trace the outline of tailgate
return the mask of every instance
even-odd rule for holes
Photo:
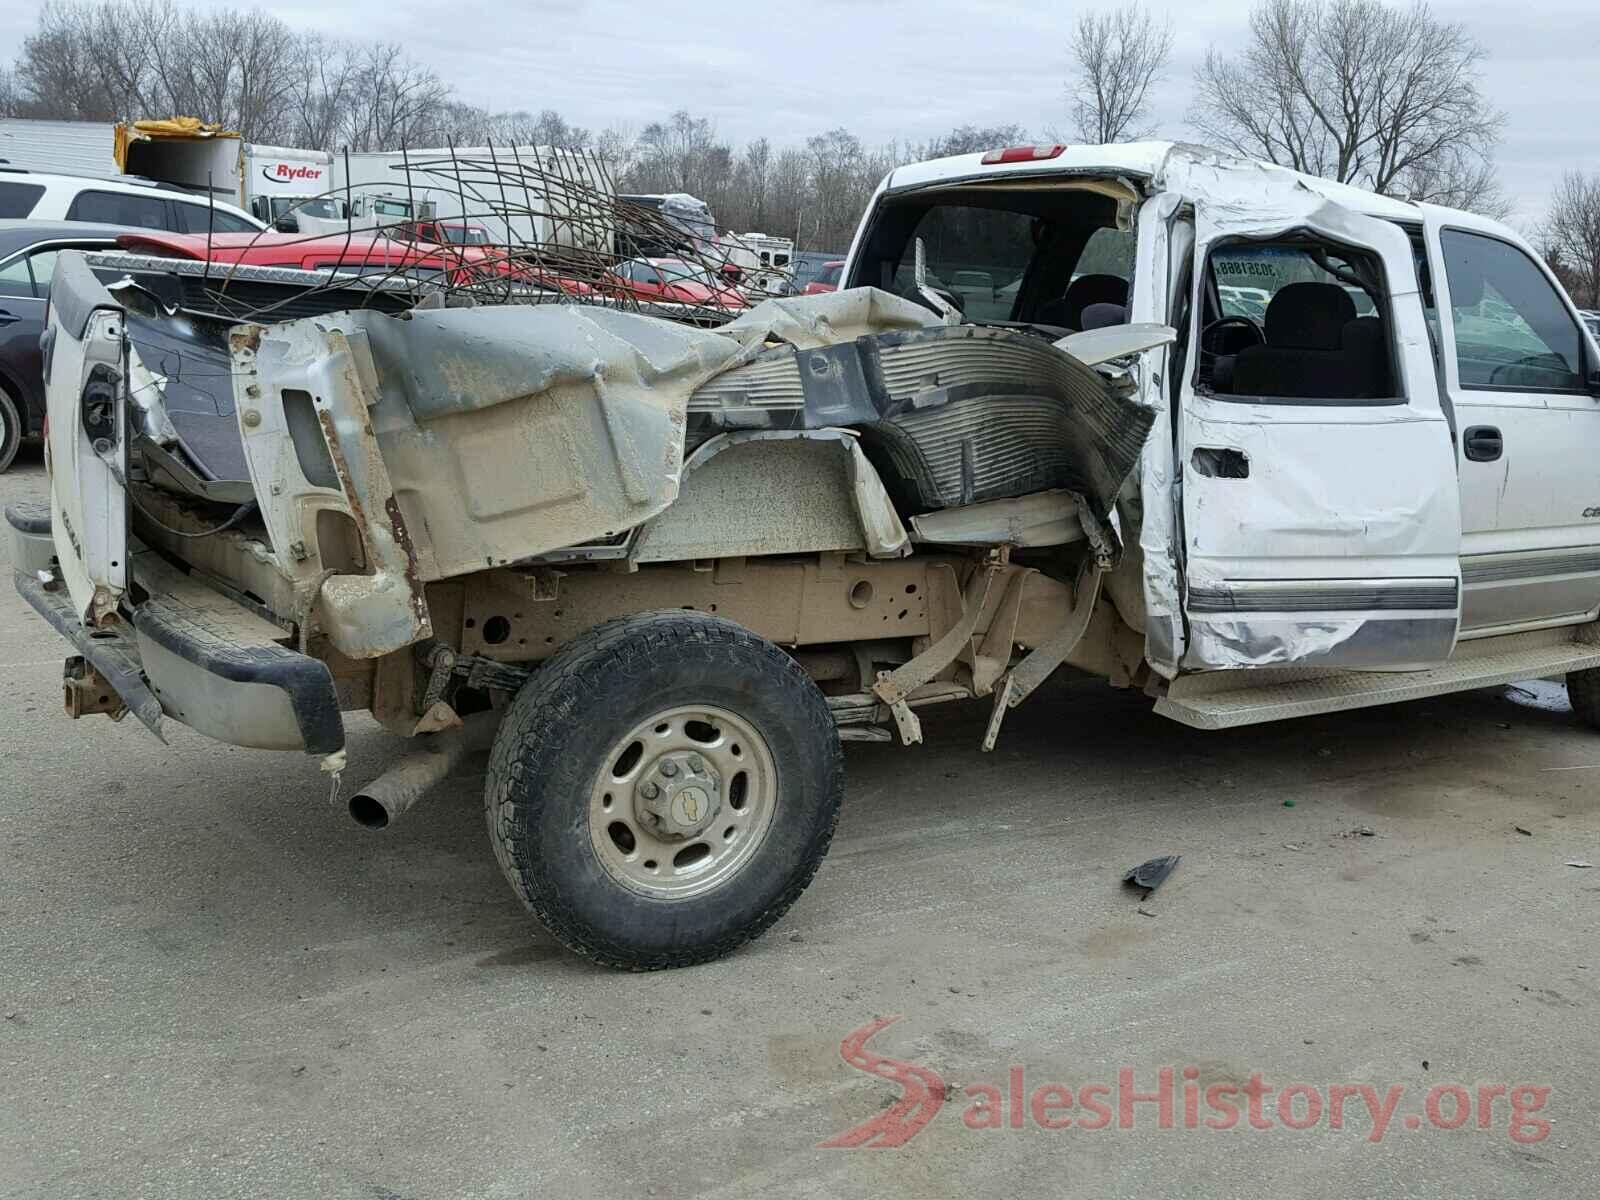
[[[123,309],[89,269],[80,253],[62,252],[54,272],[48,325],[42,341],[48,417],[46,459],[51,485],[52,528],[61,577],[67,588],[77,617],[86,625],[97,625],[114,612],[127,585],[127,494],[124,485],[128,453],[126,397],[128,371]]]

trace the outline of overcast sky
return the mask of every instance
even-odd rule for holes
[[[302,1],[262,6],[294,27],[339,36],[400,40],[473,103],[499,109],[557,109],[574,123],[598,129],[620,123],[636,129],[681,107],[712,118],[721,136],[737,143],[764,134],[781,146],[842,124],[869,143],[927,139],[962,123],[1020,123],[1037,135],[1066,120],[1063,91],[1068,33],[1077,5],[1005,0],[769,0],[757,3],[620,0],[427,0],[351,0],[320,4]],[[1552,184],[1568,166],[1600,171],[1600,0],[1434,0],[1437,13],[1464,22],[1488,49],[1485,90],[1509,116],[1498,160],[1504,186],[1517,204],[1519,225],[1538,217]],[[1150,8],[1173,15],[1177,38],[1172,69],[1157,98],[1155,115],[1164,136],[1193,137],[1186,120],[1191,72],[1208,45],[1240,45],[1250,0],[1151,0]],[[12,60],[37,17],[37,3],[0,3],[0,56]]]

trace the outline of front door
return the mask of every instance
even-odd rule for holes
[[[1256,208],[1274,215],[1258,224],[1239,219],[1239,209],[1198,207],[1192,354],[1181,391],[1178,445],[1187,644],[1181,664],[1189,670],[1298,664],[1356,668],[1417,666],[1443,660],[1452,652],[1459,619],[1459,507],[1449,428],[1442,412],[1410,246],[1401,229],[1297,190]]]
[[[1425,229],[1437,297],[1442,368],[1456,414],[1462,518],[1463,632],[1480,633],[1586,620],[1600,607],[1600,401],[1590,394],[1584,376],[1595,365],[1579,320],[1542,265],[1520,245],[1462,215],[1433,214]]]

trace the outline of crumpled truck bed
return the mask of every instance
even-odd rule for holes
[[[944,324],[924,307],[871,288],[770,302],[719,329],[705,330],[615,310],[572,305],[430,309],[398,315],[359,310],[234,331],[234,383],[253,480],[275,547],[301,547],[343,516],[355,522],[364,553],[356,571],[336,573],[309,554],[298,568],[320,587],[334,617],[336,644],[377,654],[427,635],[422,584],[620,537],[662,513],[680,493],[686,456],[713,440],[845,428],[867,454],[902,515],[1050,489],[1074,491],[1103,520],[1132,469],[1153,419],[1124,373],[1096,371],[1029,331]],[[365,630],[337,630],[340,610],[358,610]]]

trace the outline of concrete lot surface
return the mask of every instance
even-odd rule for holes
[[[526,917],[498,872],[483,829],[480,760],[390,830],[373,834],[330,807],[314,761],[219,746],[174,725],[164,748],[132,721],[66,720],[58,700],[62,644],[7,586],[0,593],[0,848],[0,1196],[307,1197],[419,1200],[449,1197],[1592,1196],[1600,1186],[1600,1107],[1591,1073],[1600,1061],[1600,871],[1564,865],[1600,859],[1600,735],[1574,723],[1559,685],[1537,684],[1222,734],[1195,733],[1151,715],[1144,699],[1081,683],[1053,687],[1009,718],[996,754],[977,753],[986,711],[930,712],[926,747],[849,746],[850,791],[833,850],[811,889],[769,935],[726,962],[674,973],[632,976],[594,970],[557,949]],[[1258,1074],[1262,1128],[1207,1129],[1209,1089],[1241,1106]],[[347,786],[373,775],[400,743],[357,721]],[[1163,852],[1184,856],[1174,876],[1145,901],[1118,883],[1125,868]],[[1140,1094],[1159,1094],[1161,1068],[1173,1067],[1173,1128],[1162,1128],[1159,1101],[1132,1103],[1132,1128],[1119,1129],[1119,1070]],[[0,486],[6,501],[44,493],[37,451],[28,452]],[[880,1017],[898,1016],[867,1041],[856,1068],[841,1060],[841,1040]],[[880,1146],[819,1146],[874,1118]],[[1391,1115],[1378,1141],[1360,1085]],[[1295,1083],[1288,1119],[1312,1128],[1284,1129],[1276,1093]],[[1343,1086],[1342,1128],[1329,1127],[1335,1089]],[[1111,1127],[1085,1130],[1099,1098]]]

